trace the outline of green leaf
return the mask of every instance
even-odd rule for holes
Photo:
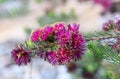
[[[25,33],[29,36],[32,31],[33,30],[27,27],[24,28]]]
[[[34,48],[34,43],[31,41],[29,40],[25,42],[26,46],[29,48]]]
[[[73,20],[76,20],[76,16],[75,18],[76,14],[75,16],[74,11],[71,11],[70,14],[66,14],[65,12],[61,12],[60,14],[55,14],[54,12],[50,12],[43,16],[38,18],[38,23],[42,26],[44,26],[48,24],[52,24],[56,22],[61,22],[59,21],[64,22],[65,22]]]
[[[107,61],[115,64],[120,65],[120,59],[115,51],[108,46],[103,46],[100,42],[96,41],[90,41],[87,46],[87,48],[93,52],[95,57],[97,57],[99,59],[103,59],[107,60]]]

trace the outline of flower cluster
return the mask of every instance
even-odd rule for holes
[[[112,30],[118,33],[115,33],[119,35],[120,35],[120,15],[119,17],[118,15],[113,18],[115,19],[111,19],[107,21],[103,24],[103,30],[106,31]],[[114,38],[113,37],[114,41],[113,40],[111,45],[110,43],[110,47],[116,51],[116,52],[120,52],[120,37],[116,37],[118,38]]]
[[[103,30],[106,31],[110,30],[114,28],[114,24],[113,20],[110,20],[106,21],[103,25]]]
[[[114,23],[118,31],[119,30],[120,32],[120,15],[119,17],[118,15],[114,17]]]
[[[35,30],[31,33],[30,40],[30,41],[35,44],[33,44],[32,48],[27,48],[31,53],[31,54],[24,49],[20,48],[16,48],[12,50],[12,57],[16,63],[16,64],[21,65],[21,64],[25,64],[25,65],[30,62],[30,56],[28,55],[36,56],[36,55],[52,64],[53,65],[60,65],[67,64],[67,63],[81,59],[82,54],[84,54],[85,48],[85,42],[83,37],[81,33],[79,33],[79,25],[77,24],[72,24],[66,25],[63,23],[57,23],[55,24],[54,24],[50,26],[46,26],[43,28],[39,28]]]
[[[109,20],[104,23],[103,24],[103,30],[106,31],[115,29],[119,31],[120,29],[120,16],[115,16],[114,19],[111,19]]]

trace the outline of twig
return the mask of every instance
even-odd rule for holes
[[[120,35],[116,36],[105,36],[97,37],[89,38],[85,39],[85,41],[98,40],[106,39],[115,38],[120,38]]]

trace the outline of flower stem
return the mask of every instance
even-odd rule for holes
[[[116,36],[103,36],[90,38],[85,39],[85,41],[97,40],[101,40],[113,38],[120,38],[120,35]]]

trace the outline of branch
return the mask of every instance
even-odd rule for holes
[[[84,37],[87,42],[93,40],[101,40],[113,38],[120,38],[120,33],[117,31],[113,30],[111,31],[105,31],[97,32],[89,34],[85,34]]]
[[[101,40],[113,38],[120,38],[120,34],[119,36],[104,36],[98,37],[88,38],[84,39],[87,41],[96,40]]]

